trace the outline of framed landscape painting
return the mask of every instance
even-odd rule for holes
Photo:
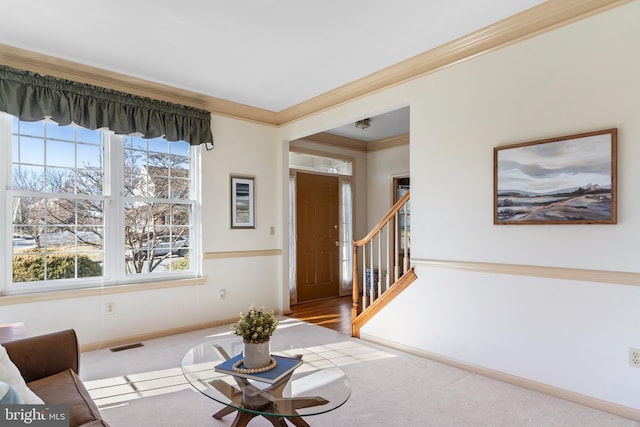
[[[616,200],[616,172],[617,128],[503,146],[494,148],[494,224],[615,224],[617,220]]]
[[[255,228],[254,193],[254,178],[248,177],[243,177],[231,176],[231,228]]]

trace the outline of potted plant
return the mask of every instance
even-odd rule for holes
[[[267,367],[271,362],[270,347],[270,337],[275,331],[278,325],[278,321],[275,317],[274,310],[267,311],[263,308],[259,310],[252,304],[246,314],[241,312],[239,320],[230,326],[233,334],[243,337],[243,363],[244,367],[250,369]]]

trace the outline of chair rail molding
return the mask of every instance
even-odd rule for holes
[[[640,273],[571,268],[528,265],[495,263],[475,262],[469,262],[445,260],[411,259],[412,266],[419,267],[448,269],[493,274],[504,274],[547,278],[588,282],[606,283],[620,285],[640,286]]]

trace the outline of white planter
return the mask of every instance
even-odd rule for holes
[[[270,341],[267,341],[257,344],[244,341],[243,346],[243,364],[244,368],[249,369],[262,368],[267,366],[271,363],[270,346]]]

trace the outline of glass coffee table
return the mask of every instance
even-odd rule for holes
[[[209,398],[226,406],[212,416],[217,419],[236,412],[232,426],[244,427],[253,417],[262,416],[268,420],[275,426],[287,426],[286,420],[296,426],[310,426],[303,418],[332,411],[344,404],[350,396],[351,390],[350,382],[344,372],[321,354],[305,348],[278,348],[278,342],[272,338],[271,343],[271,353],[277,355],[302,358],[303,364],[274,384],[214,371],[215,366],[242,352],[242,339],[234,336],[225,336],[194,347],[185,354],[182,361],[182,371],[188,382],[196,389]]]

